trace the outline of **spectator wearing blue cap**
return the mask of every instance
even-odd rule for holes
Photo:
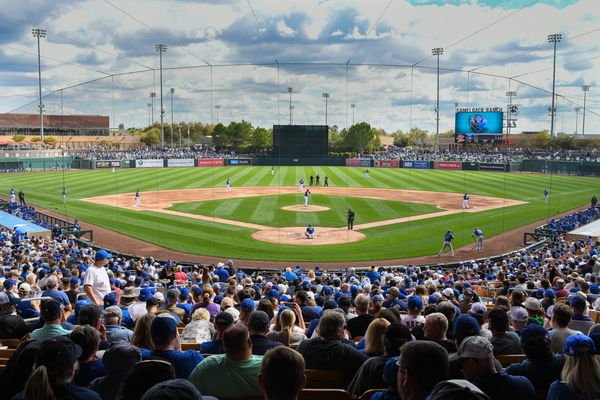
[[[550,387],[547,398],[549,400],[578,400],[597,399],[600,395],[600,361],[596,354],[596,350],[593,340],[586,336],[578,334],[571,336],[565,341],[563,350],[565,357],[565,361],[560,381],[555,381]]]
[[[98,250],[95,255],[95,260],[93,266],[87,269],[85,273],[84,284],[84,290],[90,300],[97,305],[102,306],[102,301],[105,295],[111,291],[109,278],[105,266],[112,257],[112,255],[105,250]]]
[[[390,308],[396,306],[402,311],[406,311],[407,309],[406,305],[403,301],[399,299],[400,293],[398,288],[396,287],[391,287],[388,291],[387,300],[386,300],[381,304],[385,308]]]
[[[578,321],[593,322],[593,320],[585,315],[584,315],[587,309],[587,301],[581,296],[577,295],[573,295],[573,296],[569,298],[569,301],[573,310],[572,321]]]
[[[28,330],[24,320],[21,316],[15,314],[17,304],[21,301],[19,297],[10,292],[0,292],[0,339],[20,339],[27,334]]]
[[[184,310],[185,312],[185,319],[188,320],[191,316],[192,305],[189,301],[190,297],[190,292],[188,288],[187,287],[183,287],[180,289],[180,293],[178,299],[177,307]]]
[[[410,329],[413,329],[424,324],[425,322],[425,317],[421,313],[423,306],[422,300],[419,296],[413,295],[408,298],[407,303],[408,314],[401,315],[402,323]]]
[[[304,322],[309,322],[320,317],[316,310],[308,304],[309,298],[307,292],[303,290],[299,290],[296,294],[295,298],[295,302],[300,308]]]
[[[561,355],[553,354],[550,347],[550,339],[547,331],[542,327],[536,324],[531,324],[522,329],[521,334],[521,345],[527,358],[521,363],[512,364],[506,368],[505,372],[510,375],[521,376],[528,378],[535,388],[536,392],[547,392],[551,384],[556,380],[560,379],[561,372],[564,364],[564,359]]]
[[[70,280],[69,290],[65,292],[68,298],[72,308],[74,307],[77,301],[77,298],[80,292],[80,286],[81,282],[79,278],[77,277],[71,277]]]
[[[166,302],[163,307],[159,308],[157,314],[165,313],[169,313],[176,316],[180,321],[187,321],[186,316],[185,310],[181,309],[182,308],[177,307],[177,304],[180,293],[179,289],[175,288],[172,288],[166,291]]]
[[[168,360],[174,366],[177,378],[186,379],[194,369],[204,358],[199,352],[193,350],[181,351],[181,344],[179,334],[177,330],[178,323],[172,315],[165,313],[156,317],[152,322],[150,331],[154,347],[150,352],[143,352],[143,359],[154,358],[160,358]]]
[[[147,313],[146,303],[148,299],[153,297],[151,289],[147,288],[143,288],[139,291],[139,295],[137,297],[137,301],[132,304],[128,307],[128,311],[132,319],[135,321],[142,316]]]

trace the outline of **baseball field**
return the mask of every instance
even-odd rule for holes
[[[301,262],[363,261],[396,259],[435,254],[440,250],[445,231],[452,230],[456,238],[454,245],[458,247],[473,243],[472,233],[475,227],[481,228],[487,241],[505,232],[587,204],[596,191],[598,179],[582,177],[489,172],[398,169],[371,169],[368,178],[362,168],[336,167],[276,167],[273,174],[270,167],[210,167],[206,168],[130,169],[4,174],[0,178],[3,195],[7,195],[10,188],[24,191],[27,203],[157,245],[180,252],[238,259]],[[304,207],[304,194],[297,184],[302,177],[308,184],[310,175],[321,177],[320,186],[310,186],[309,207]],[[353,232],[346,228],[346,218],[349,207],[356,213]],[[305,239],[303,232],[309,223],[317,230],[315,239]],[[463,193],[470,194],[469,210],[462,209]],[[134,192],[140,190],[141,207],[135,207]],[[232,193],[225,192],[225,181],[231,179]],[[61,191],[65,186],[68,201],[63,205]],[[544,188],[550,192],[548,202],[544,202]],[[328,177],[329,187],[323,187],[324,176]]]

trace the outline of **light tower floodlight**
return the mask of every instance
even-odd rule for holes
[[[173,140],[174,132],[173,128],[174,124],[174,115],[173,100],[173,96],[175,92],[175,90],[174,88],[170,88],[171,100],[171,147],[173,147]]]
[[[352,125],[356,124],[355,123],[355,109],[356,105],[353,103],[350,105],[352,109]]]
[[[322,97],[326,98],[325,99],[325,125],[328,125],[328,100],[330,97],[330,93],[322,93]]]
[[[552,103],[550,111],[551,117],[551,130],[550,134],[551,136],[551,140],[554,140],[554,126],[555,104],[555,84],[556,62],[556,53],[557,43],[561,41],[562,35],[559,33],[555,34],[548,34],[548,41],[553,44],[553,68],[552,91]]]
[[[161,147],[164,147],[164,132],[163,121],[164,117],[163,96],[163,91],[162,68],[162,54],[167,51],[167,46],[163,44],[156,44],[155,49],[159,52],[160,64],[160,114],[161,136]]]
[[[437,92],[436,99],[436,149],[439,149],[439,58],[443,53],[443,48],[437,47],[439,48],[433,48],[432,51],[432,55],[435,55],[437,58],[437,87],[436,94]]]
[[[582,131],[582,137],[585,133],[585,126],[586,106],[586,102],[587,92],[589,91],[590,87],[589,85],[585,85],[581,87],[584,94],[584,101],[583,112]]]
[[[46,30],[38,28],[33,28],[32,31],[33,36],[37,39],[38,61],[38,73],[39,95],[39,104],[38,104],[40,115],[40,137],[42,144],[44,141],[44,135],[43,114],[44,106],[42,102],[41,76],[41,66],[40,43],[40,38],[46,38]]]
[[[292,123],[292,93],[293,89],[292,87],[288,87],[287,90],[289,94],[289,100],[290,118],[290,126]]]

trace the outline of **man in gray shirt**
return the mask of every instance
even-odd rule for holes
[[[517,354],[522,354],[523,352],[521,345],[519,336],[513,332],[508,332],[509,320],[507,313],[503,307],[499,307],[490,311],[489,316],[489,324],[493,337],[489,340],[493,347],[493,351],[494,355]]]
[[[559,354],[563,354],[563,346],[568,337],[577,334],[581,334],[581,332],[568,328],[573,312],[570,306],[563,303],[557,303],[553,309],[553,315],[551,321],[552,327],[553,329],[549,331],[551,342],[551,349],[553,353]]]

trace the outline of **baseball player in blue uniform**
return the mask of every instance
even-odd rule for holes
[[[464,209],[469,209],[469,207],[468,202],[470,198],[468,194],[466,192],[463,196],[463,200],[462,207]]]
[[[275,171],[273,165],[271,168],[271,173],[273,176]]]
[[[315,236],[315,230],[313,226],[309,224],[305,232],[305,236],[309,239],[313,239]]]
[[[135,197],[135,203],[134,207],[141,207],[141,199],[140,195],[139,190],[136,190]]]
[[[308,206],[309,196],[311,192],[307,189],[304,194],[304,206],[306,207]]]
[[[549,191],[546,189],[544,189],[544,202],[545,204],[548,203],[549,195]]]
[[[226,191],[227,193],[231,193],[231,183],[229,177],[226,181]]]
[[[475,249],[473,250],[477,250],[482,251],[483,249],[483,233],[481,229],[477,227],[476,227],[472,235],[472,237],[475,237],[476,241]]]
[[[299,181],[299,187],[301,192],[304,191],[304,180],[301,178]]]
[[[366,178],[369,178],[369,169],[367,168],[364,172]]]
[[[448,248],[450,249],[452,257],[454,257],[455,256],[453,248],[451,241],[454,240],[454,236],[450,230],[448,230],[446,234],[444,236],[444,242],[443,246],[438,255],[440,257],[447,247]]]

